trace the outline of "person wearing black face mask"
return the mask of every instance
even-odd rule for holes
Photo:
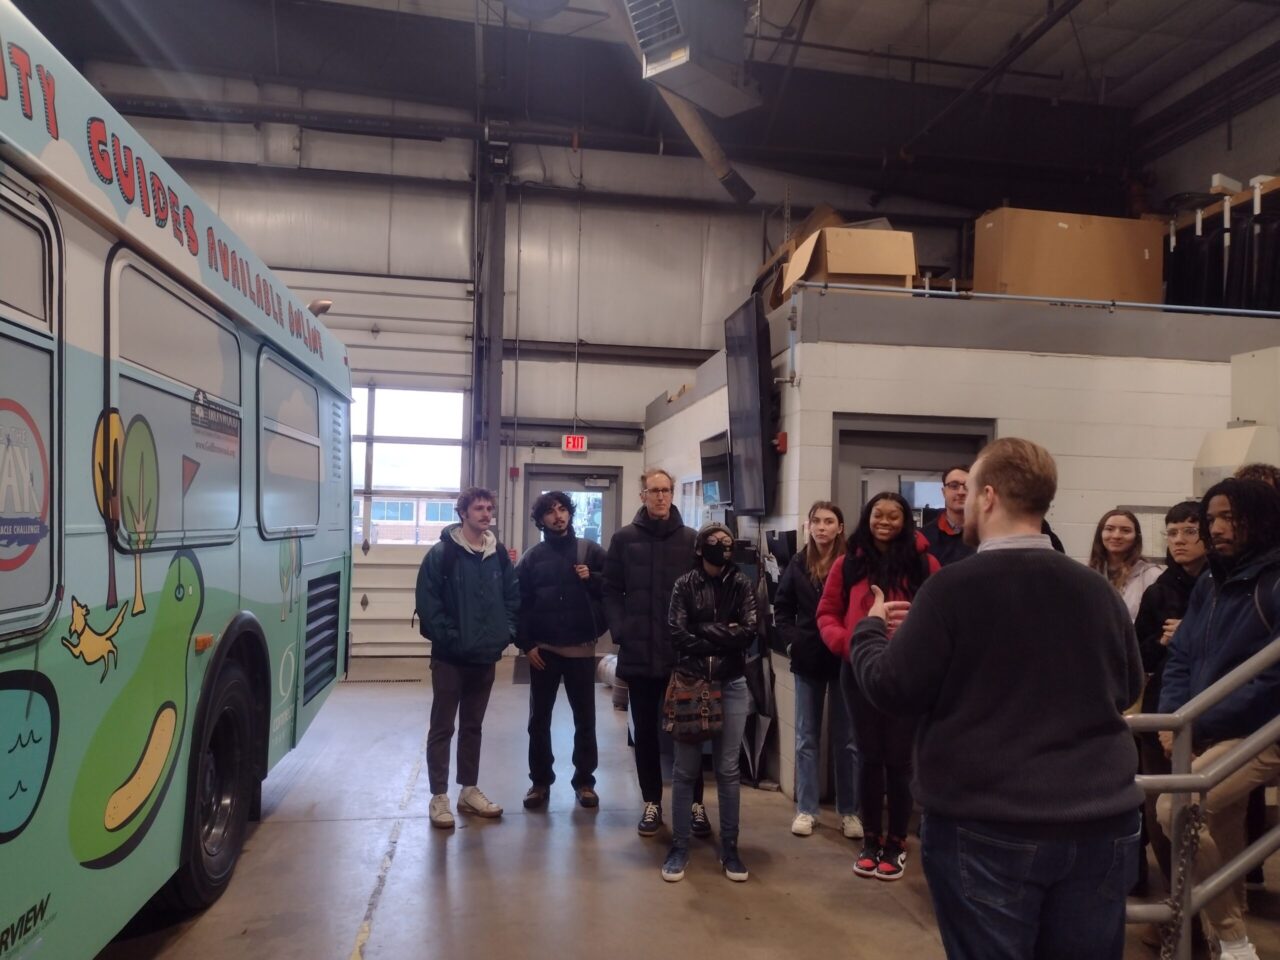
[[[675,670],[686,675],[711,679],[721,684],[724,721],[722,731],[713,738],[713,754],[718,793],[722,870],[731,881],[746,881],[749,874],[738,853],[740,779],[738,762],[750,701],[744,676],[745,654],[757,639],[757,608],[754,584],[732,563],[733,535],[724,524],[708,523],[698,531],[695,550],[699,564],[674,583],[668,620],[669,632],[676,659]],[[682,879],[688,862],[694,786],[702,777],[702,744],[676,742],[672,783],[673,841],[662,869],[663,879],[672,882]]]

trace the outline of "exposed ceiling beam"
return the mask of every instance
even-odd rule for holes
[[[789,37],[746,34],[746,38],[765,43],[770,43],[870,59],[940,67],[975,72],[981,72],[990,69],[987,65],[916,55],[895,53],[887,50],[862,49],[812,41],[804,41]],[[1051,73],[1010,68],[1005,74],[1023,78],[1052,81],[1060,81],[1064,78],[1061,72]],[[1273,0],[1279,5],[1280,0]]]
[[[1027,33],[1014,38],[1005,54],[931,119],[922,126],[918,132],[903,143],[899,151],[900,157],[909,157],[915,146],[929,136],[938,126],[989,84],[1003,74],[1015,61],[1029,50],[1055,26],[1081,4],[1084,0],[1066,0],[1060,6],[1054,7]]]
[[[124,115],[211,122],[292,124],[307,129],[414,140],[438,141],[445,139],[485,140],[490,132],[485,124],[472,121],[427,119],[326,110],[267,103],[244,104],[107,93],[107,100]],[[630,133],[586,130],[537,124],[513,123],[502,127],[502,138],[508,142],[555,147],[610,150],[655,155],[662,153],[689,156],[694,152],[691,145]],[[1079,167],[978,157],[927,154],[915,157],[913,169],[923,172],[997,175],[1003,178],[1058,183],[1077,182],[1083,173]],[[883,167],[883,156],[813,148],[742,143],[725,145],[727,155],[740,161],[773,164],[792,162],[834,169],[877,171]],[[1092,167],[1089,172],[1104,177],[1120,175],[1119,168]]]
[[[579,360],[589,363],[611,364],[615,363],[675,367],[683,366],[698,367],[715,354],[716,350],[610,343],[593,343],[582,341],[576,344],[572,341],[516,340],[507,337],[504,341],[504,357],[513,360],[517,355],[522,359],[565,361]]]

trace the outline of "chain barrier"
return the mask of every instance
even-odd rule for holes
[[[1162,926],[1160,960],[1174,960],[1179,940],[1183,930],[1183,893],[1193,883],[1193,870],[1204,820],[1203,813],[1199,803],[1192,802],[1187,808],[1182,831],[1180,855],[1174,869],[1170,895],[1165,902],[1170,906],[1172,913],[1170,921]]]

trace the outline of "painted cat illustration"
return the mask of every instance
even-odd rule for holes
[[[69,632],[70,636],[61,640],[72,656],[82,659],[87,666],[102,660],[104,665],[100,683],[104,681],[110,669],[113,656],[118,667],[118,650],[112,638],[118,633],[128,608],[122,607],[112,624],[103,634],[93,629],[88,622],[90,608],[71,596],[72,614]],[[71,638],[77,641],[73,644]]]

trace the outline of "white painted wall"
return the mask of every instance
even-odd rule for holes
[[[1193,463],[1206,431],[1223,427],[1230,415],[1230,363],[1028,354],[998,351],[819,343],[799,346],[800,388],[787,389],[782,410],[792,449],[784,458],[778,520],[793,526],[811,501],[830,496],[832,415],[839,412],[995,419],[997,436],[1021,436],[1046,446],[1059,464],[1059,491],[1048,518],[1072,557],[1086,558],[1098,517],[1116,504],[1170,505],[1190,495]]]
[[[1086,558],[1097,519],[1116,504],[1167,506],[1191,495],[1192,466],[1206,431],[1222,428],[1230,417],[1230,367],[1228,363],[1016,353],[1005,351],[824,343],[801,343],[797,349],[798,387],[783,387],[781,429],[788,433],[789,451],[782,457],[776,514],[764,521],[764,528],[802,530],[804,512],[813,501],[831,497],[834,414],[877,414],[994,419],[998,436],[1023,436],[1045,446],[1057,459],[1060,491],[1048,518],[1072,557]],[[646,460],[689,476],[698,476],[698,441],[728,425],[727,390],[723,388],[649,430],[646,440]],[[784,355],[775,359],[775,372],[781,375]]]
[[[727,389],[721,388],[694,403],[674,416],[655,425],[646,432],[644,453],[646,467],[659,467],[671,473],[677,483],[701,478],[700,442],[728,428]],[[678,391],[665,387],[673,395]]]

